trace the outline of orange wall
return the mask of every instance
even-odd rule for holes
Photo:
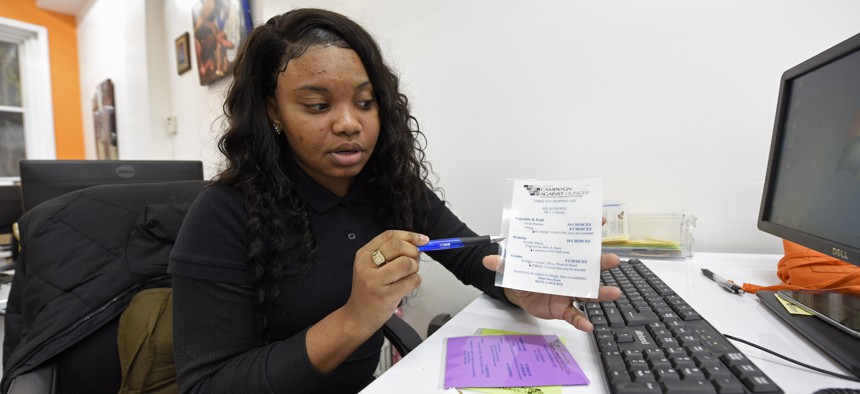
[[[1,0],[0,5],[0,16],[45,27],[48,32],[55,134],[57,159],[85,159],[85,152],[83,130],[77,43],[76,24],[74,16],[58,13],[37,8],[34,0]]]

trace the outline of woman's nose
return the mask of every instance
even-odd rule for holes
[[[337,134],[353,134],[361,131],[361,123],[358,118],[357,109],[353,108],[344,107],[335,111],[335,116],[332,127],[332,131]]]

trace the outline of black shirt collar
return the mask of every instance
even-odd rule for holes
[[[367,182],[369,178],[366,167],[356,176],[347,194],[343,197],[339,197],[315,181],[290,157],[286,161],[287,175],[293,183],[298,193],[308,206],[317,213],[323,213],[331,209],[340,204],[344,205],[349,203],[364,204],[369,200],[367,194]]]

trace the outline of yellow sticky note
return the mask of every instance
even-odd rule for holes
[[[774,293],[775,296],[789,313],[793,315],[797,315],[814,316],[810,313],[805,311],[789,301],[784,299],[778,293]]]

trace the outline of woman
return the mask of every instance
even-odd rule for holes
[[[236,61],[233,80],[224,107],[229,125],[219,144],[227,160],[226,169],[204,190],[188,213],[171,256],[170,272],[174,275],[174,347],[182,392],[357,392],[372,380],[382,342],[381,328],[401,299],[419,286],[417,247],[431,239],[476,235],[451,212],[431,189],[422,144],[423,136],[410,112],[406,97],[399,92],[398,79],[385,64],[377,44],[366,31],[343,15],[321,10],[303,9],[276,16],[253,31]],[[495,297],[517,304],[538,317],[564,319],[587,331],[592,326],[567,298],[495,288],[493,271],[500,264],[495,245],[429,253],[462,281]],[[603,288],[600,298],[617,299],[618,289]],[[605,255],[604,266],[616,266],[619,258]]]

